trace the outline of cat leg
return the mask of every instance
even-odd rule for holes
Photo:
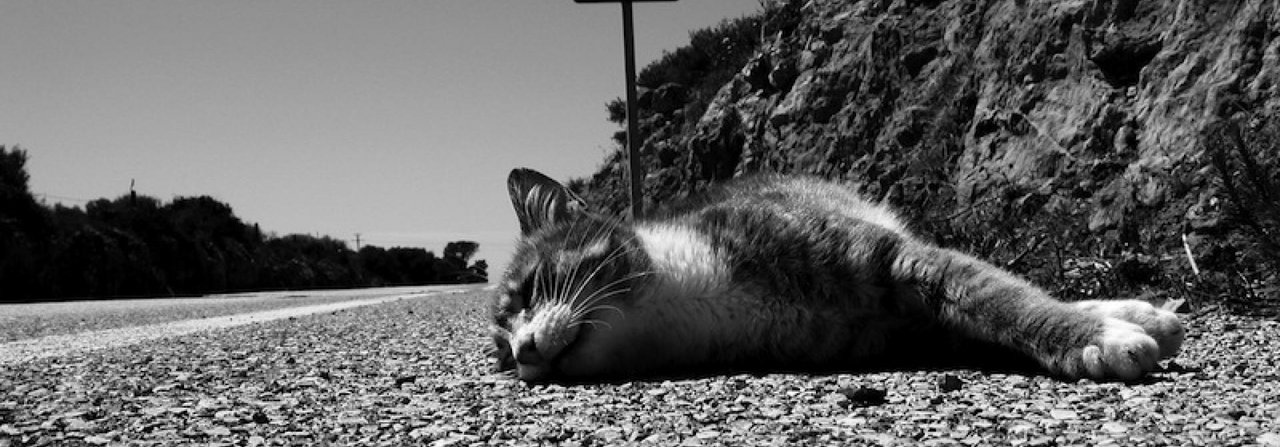
[[[893,278],[919,290],[926,306],[942,324],[968,337],[998,344],[1028,355],[1052,373],[1068,378],[1089,378],[1097,380],[1133,380],[1156,368],[1162,353],[1161,345],[1138,324],[1055,300],[1038,287],[995,266],[959,252],[908,240],[899,245],[890,273]]]

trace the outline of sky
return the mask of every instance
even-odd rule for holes
[[[27,150],[31,191],[47,203],[81,206],[90,199],[127,195],[132,181],[138,193],[170,201],[173,197],[207,195],[229,204],[241,219],[280,235],[299,233],[328,236],[366,245],[421,247],[440,253],[448,240],[474,240],[481,244],[476,259],[486,259],[494,276],[508,261],[519,231],[504,187],[507,174],[513,167],[531,167],[562,181],[594,173],[612,147],[609,137],[620,128],[606,119],[605,102],[625,95],[621,8],[617,3],[577,4],[570,0],[387,0],[369,1],[3,0],[0,11],[0,144]],[[686,0],[634,4],[638,68],[688,42],[688,32],[758,11],[760,2],[748,0]]]

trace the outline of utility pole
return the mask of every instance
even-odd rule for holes
[[[361,233],[355,233],[355,237],[356,249],[357,253],[361,248]]]
[[[677,0],[575,0],[576,3],[621,3],[623,20],[623,30],[625,69],[628,167],[630,187],[630,197],[633,220],[643,218],[643,168],[640,162],[640,146],[638,127],[634,35],[632,3],[636,2],[673,1]]]

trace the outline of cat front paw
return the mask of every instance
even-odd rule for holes
[[[1073,303],[1078,309],[1103,317],[1119,319],[1140,326],[1145,333],[1156,341],[1160,349],[1160,359],[1171,358],[1179,352],[1184,340],[1185,334],[1184,326],[1174,313],[1164,309],[1160,309],[1147,302],[1138,300],[1087,300]]]

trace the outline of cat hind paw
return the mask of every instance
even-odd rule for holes
[[[1134,380],[1155,369],[1160,358],[1161,349],[1155,339],[1150,336],[1138,325],[1115,318],[1106,318],[1101,333],[1093,339],[1091,343],[1079,351],[1079,363],[1066,369],[1073,370],[1074,376],[1090,378],[1096,380]]]
[[[1184,326],[1174,313],[1164,309],[1160,309],[1147,302],[1138,300],[1088,300],[1073,303],[1077,308],[1102,317],[1122,320],[1139,326],[1146,334],[1157,342],[1160,352],[1159,359],[1171,358],[1179,352],[1184,340],[1185,334]]]

